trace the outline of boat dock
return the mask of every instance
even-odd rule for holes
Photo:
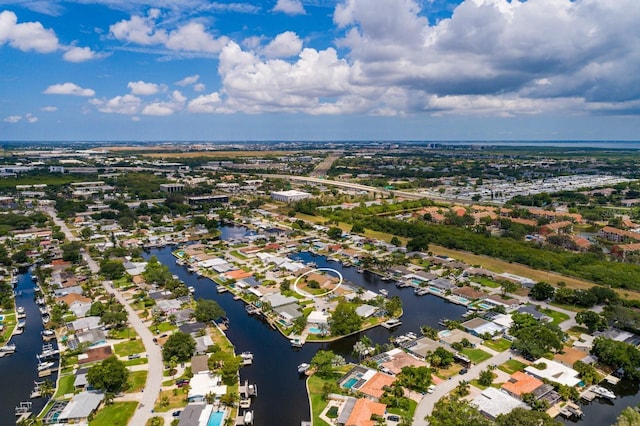
[[[402,323],[399,319],[395,318],[388,320],[380,324],[383,327],[387,329],[391,329],[400,326]]]
[[[248,383],[248,380],[245,380],[244,384],[239,385],[239,392],[242,399],[246,399],[252,397],[257,397],[257,385]]]
[[[590,402],[594,400],[597,396],[595,393],[590,390],[590,388],[587,388],[585,391],[580,394],[580,398],[588,402]]]
[[[579,406],[573,402],[569,401],[559,410],[559,414],[566,418],[571,418],[573,417],[582,418],[584,414]]]

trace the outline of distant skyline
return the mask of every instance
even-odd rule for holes
[[[637,0],[285,0],[231,1],[191,0],[0,0],[0,140],[110,141],[119,140],[163,141],[306,140],[640,140],[640,37],[637,27],[640,17]]]

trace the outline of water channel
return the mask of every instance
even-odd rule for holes
[[[0,358],[0,408],[0,424],[5,425],[15,424],[15,407],[24,401],[32,401],[32,411],[36,415],[44,408],[46,401],[42,398],[30,400],[29,397],[36,381],[51,380],[54,384],[57,379],[55,374],[45,378],[38,378],[37,367],[38,362],[36,356],[41,353],[43,343],[41,333],[44,329],[39,308],[34,299],[34,285],[30,271],[19,275],[16,290],[23,295],[16,297],[16,306],[24,308],[26,315],[26,325],[23,333],[12,337],[10,343],[15,344],[17,348],[15,354]]]

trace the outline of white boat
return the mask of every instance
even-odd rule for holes
[[[604,398],[611,399],[611,400],[616,399],[616,395],[611,391],[608,389],[601,386],[595,385],[593,386],[592,386],[590,390],[597,395],[598,395]]]
[[[302,363],[298,365],[297,370],[299,374],[303,374],[304,373],[310,368],[310,364],[306,363]]]
[[[241,359],[242,357],[243,363],[244,365],[248,365],[252,364],[253,359],[254,355],[250,352],[244,352],[240,354]]]
[[[17,308],[17,313],[19,314],[23,314],[25,312],[24,307],[21,306]]]
[[[55,332],[54,330],[46,329],[41,332],[41,334],[44,336],[55,336]]]
[[[54,362],[50,361],[46,361],[48,362],[40,362],[37,367],[38,371],[41,371],[46,370],[50,368],[54,365]]]
[[[240,399],[239,406],[241,408],[245,409],[250,408],[251,403],[251,399],[247,398],[243,399]]]
[[[14,344],[7,344],[1,347],[0,348],[0,352],[15,352],[16,350],[16,345]]]
[[[387,295],[388,297],[388,290],[384,289],[380,289],[379,292],[382,295],[386,297]]]
[[[291,339],[291,346],[300,348],[304,346],[305,341],[300,338],[293,338],[295,339]]]
[[[222,285],[218,285],[216,288],[217,292],[219,293],[223,293],[228,291],[228,288]]]
[[[381,326],[388,329],[394,328],[401,325],[403,323],[397,318],[392,318],[382,323]]]
[[[193,286],[189,286],[188,289],[191,294],[194,294],[195,292],[195,288]]]
[[[249,411],[245,412],[243,419],[244,424],[247,425],[252,425],[253,423],[253,411]]]

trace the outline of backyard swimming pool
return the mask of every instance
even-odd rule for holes
[[[215,411],[217,412],[212,412],[210,416],[208,421],[207,426],[222,426],[224,418],[224,411]]]
[[[358,381],[358,379],[352,377],[342,386],[347,389],[351,389]]]
[[[310,333],[315,334],[321,334],[322,332],[322,330],[316,327],[310,327],[309,330]]]

